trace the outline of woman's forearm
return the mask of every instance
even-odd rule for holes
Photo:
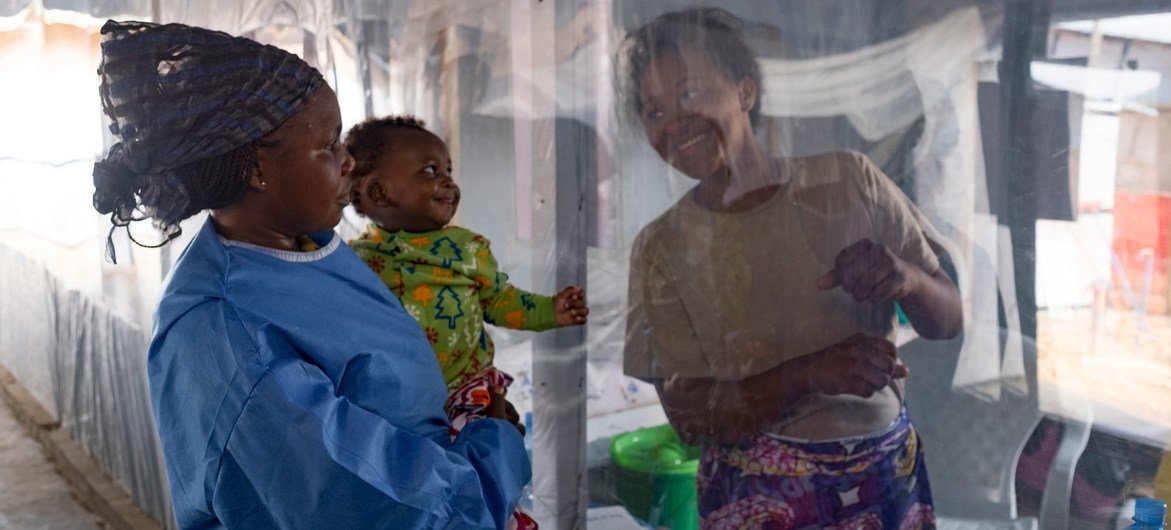
[[[947,339],[955,337],[963,328],[962,306],[958,289],[944,271],[940,269],[933,274],[922,272],[922,276],[915,289],[907,296],[898,301],[913,327],[920,336],[929,339]]]
[[[800,357],[786,362],[758,375],[739,381],[729,382],[710,379],[668,379],[656,383],[666,414],[684,441],[695,444],[732,443],[760,432],[770,424],[774,423],[804,398],[814,392],[808,374],[810,358]]]

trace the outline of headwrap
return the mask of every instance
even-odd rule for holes
[[[110,20],[102,28],[100,95],[104,111],[112,121],[110,131],[119,139],[105,159],[94,164],[94,206],[100,214],[110,214],[114,229],[149,216],[165,226],[176,225],[187,213],[186,207],[161,212],[149,188],[179,187],[175,169],[243,148],[278,128],[325,82],[320,73],[300,58],[276,47],[220,32],[178,24],[157,24],[133,21],[119,22]],[[108,238],[108,251],[112,254],[112,238]]]

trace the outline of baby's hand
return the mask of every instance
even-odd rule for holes
[[[589,312],[583,289],[575,286],[569,286],[553,297],[556,322],[561,327],[586,324]]]

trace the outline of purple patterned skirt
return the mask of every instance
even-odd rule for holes
[[[769,435],[761,435],[735,445],[705,447],[698,474],[698,498],[701,527],[707,529],[915,529],[934,528],[935,522],[929,486],[920,441],[904,409],[893,426],[881,434],[853,439],[821,442],[805,442]]]

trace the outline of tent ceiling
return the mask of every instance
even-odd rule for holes
[[[447,10],[467,11],[468,3],[457,0],[301,0],[284,3],[299,4],[312,4],[317,12],[332,10],[352,10],[360,12],[359,18],[400,17],[405,13],[439,12]],[[1171,0],[1050,0],[1052,21],[1062,21],[1154,13],[1171,11]],[[78,12],[99,18],[121,15],[149,16],[153,0],[0,0],[0,17],[13,16],[34,3],[38,3],[47,9]],[[904,2],[891,2],[907,12],[912,20],[923,12],[935,12],[974,3],[966,0],[908,0]],[[756,4],[775,12],[777,3],[773,0],[758,2],[710,2],[691,0],[671,0],[661,3],[663,10],[690,5],[709,3],[722,5],[735,10],[737,6],[749,6]],[[184,6],[188,4],[220,3],[226,5],[244,3],[235,0],[228,2],[192,2],[188,0],[157,0],[164,14],[170,7],[185,10]],[[1005,3],[992,0],[979,0],[979,5],[987,7]],[[875,9],[888,4],[884,2],[870,2]],[[798,9],[807,2],[792,2],[793,9]]]

